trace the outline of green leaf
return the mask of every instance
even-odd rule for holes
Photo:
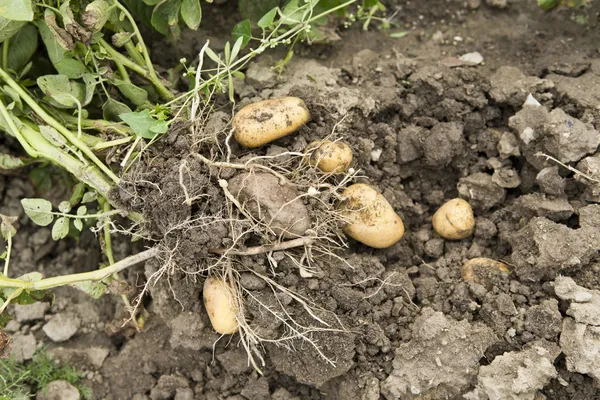
[[[11,170],[21,168],[26,166],[34,161],[23,158],[13,156],[9,154],[0,153],[0,169],[5,170]]]
[[[304,14],[304,10],[299,8],[299,0],[290,0],[284,8],[282,12],[283,16],[281,19],[281,23],[288,25],[293,25],[301,22],[303,14]]]
[[[33,21],[33,11],[32,4],[31,0],[0,0],[0,16],[7,19],[15,21]]]
[[[152,139],[158,134],[166,133],[168,129],[168,126],[164,120],[158,120],[152,117],[147,109],[140,112],[134,112],[122,114],[120,115],[121,119],[131,127],[137,136],[147,139]]]
[[[271,25],[273,23],[274,19],[277,14],[277,7],[273,7],[269,12],[265,14],[258,20],[257,24],[260,28],[264,29]]]
[[[77,102],[84,106],[86,94],[86,87],[81,83],[69,80],[68,76],[64,75],[45,75],[37,79],[37,83],[40,88],[48,98],[46,99],[49,103],[58,108],[77,108],[78,106]]]
[[[110,98],[109,97],[102,107],[103,114],[103,118],[107,120],[114,121],[120,121],[120,114],[130,113],[133,111],[125,104]]]
[[[48,200],[37,198],[23,198],[21,202],[25,212],[35,224],[41,226],[46,226],[53,222],[54,216],[51,214],[52,210],[52,204]]]
[[[389,37],[394,38],[402,38],[408,35],[410,33],[407,31],[402,31],[400,32],[394,32],[389,34]]]
[[[243,38],[242,47],[246,46],[252,37],[251,32],[251,23],[249,19],[247,19],[234,26],[232,33],[233,38],[236,40],[239,38]]]
[[[181,7],[181,14],[182,18],[188,27],[193,30],[197,30],[201,22],[202,16],[202,12],[201,7],[200,0],[183,0]]]
[[[59,133],[56,129],[50,126],[46,125],[40,125],[39,128],[41,135],[47,140],[54,146],[59,148],[63,147],[67,145],[67,141],[65,137]]]
[[[97,200],[98,196],[97,192],[93,191],[91,191],[85,193],[81,202],[85,204],[85,203],[89,203]]]
[[[114,80],[113,84],[118,88],[122,95],[132,102],[135,106],[140,106],[146,103],[148,99],[148,94],[145,90],[138,87],[131,83],[120,80]]]
[[[87,211],[87,207],[84,205],[83,205],[78,208],[76,213],[78,217],[79,216],[83,216],[86,215]]]
[[[153,6],[161,2],[161,0],[143,0],[144,3],[148,5]]]
[[[25,24],[12,39],[9,47],[8,58],[8,68],[14,71],[20,71],[29,61],[35,53],[38,45],[38,33],[36,27],[31,24]]]
[[[369,9],[378,5],[381,2],[378,0],[363,0],[363,8],[365,9]]]
[[[112,10],[110,4],[105,0],[95,0],[86,6],[85,11],[81,17],[83,24],[93,32],[99,32],[103,27],[111,16]]]
[[[222,61],[218,55],[211,49],[208,47],[206,47],[205,52],[211,60],[212,60],[216,63],[221,65]]]
[[[12,225],[17,221],[18,217],[14,217],[6,216],[0,213],[0,233],[2,237],[6,240],[13,237],[17,233],[16,228]]]
[[[83,228],[83,223],[81,219],[75,219],[73,222],[74,226],[77,230],[81,232]]]
[[[551,9],[557,6],[560,2],[560,0],[538,0],[538,5],[541,9],[546,11]]]
[[[107,286],[103,282],[93,281],[84,281],[82,282],[78,282],[70,285],[82,291],[87,294],[94,299],[98,299],[104,294],[105,294],[107,290]]]
[[[65,213],[69,213],[71,210],[71,205],[69,201],[63,201],[59,204],[58,208],[60,212]]]
[[[86,190],[86,186],[83,182],[79,182],[74,186],[69,202],[71,206],[74,206],[80,203]]]
[[[53,184],[52,179],[53,173],[51,168],[47,166],[40,167],[34,168],[28,173],[28,177],[32,183],[34,187],[38,193],[48,193],[52,188]]]
[[[235,42],[232,51],[231,49],[231,54],[229,62],[230,63],[234,62],[239,53],[240,50],[243,43],[244,38],[243,37],[239,37]]]
[[[95,90],[96,86],[98,82],[94,74],[87,73],[82,76],[85,86],[85,92],[84,99],[82,103],[82,107],[87,106],[92,100]]]
[[[238,9],[241,15],[245,18],[247,18],[254,22],[261,20],[268,13],[279,5],[279,0],[238,0]]]
[[[4,18],[0,16],[0,42],[4,42],[5,40],[10,38],[16,34],[21,28],[26,23],[22,21],[15,21]]]
[[[69,219],[65,217],[59,217],[54,224],[52,230],[52,237],[54,241],[59,240],[64,238],[68,235],[69,231]]]
[[[118,32],[120,33],[115,33],[111,38],[112,44],[116,47],[121,47],[128,43],[134,35],[134,33],[124,32]]]
[[[179,36],[180,32],[178,24],[178,18],[181,6],[181,0],[163,0],[156,5],[153,11],[151,21],[153,27],[160,33],[170,38],[175,39]]]
[[[81,78],[84,74],[89,72],[85,66],[81,61],[71,58],[67,54],[67,50],[61,46],[53,32],[44,20],[37,20],[36,23],[51,62],[59,73],[73,79]]]

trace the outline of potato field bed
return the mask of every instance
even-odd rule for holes
[[[533,400],[600,399],[600,67],[598,19],[599,5],[591,2],[586,25],[573,22],[579,11],[564,8],[547,14],[532,1],[395,0],[385,5],[409,35],[395,39],[380,31],[331,25],[340,39],[329,44],[301,45],[280,76],[271,67],[286,53],[269,51],[252,61],[235,84],[235,110],[258,101],[287,96],[302,98],[311,116],[308,122],[294,133],[257,148],[244,148],[229,136],[233,111],[225,96],[215,95],[214,108],[200,107],[196,121],[175,123],[130,169],[110,195],[113,202],[146,218],[145,240],[132,242],[129,236],[113,235],[112,248],[116,260],[157,245],[159,256],[122,272],[128,285],[110,287],[111,294],[96,300],[67,286],[55,290],[56,303],[9,307],[13,319],[3,331],[12,336],[14,353],[21,359],[31,359],[30,349],[46,344],[51,354],[85,372],[83,381],[97,399],[356,400],[402,399]],[[23,212],[20,199],[39,196],[25,173],[0,174],[0,214],[19,216],[10,269],[15,275],[35,271],[52,276],[95,270],[104,259],[95,234],[85,230],[79,239],[52,240],[50,228],[35,226]],[[375,249],[343,235],[335,197],[352,183],[367,183],[381,193],[404,222],[405,235],[389,248]],[[246,223],[230,201],[240,175],[248,174],[249,193],[290,201],[299,195],[301,205],[284,218],[295,219],[304,211],[309,222],[305,242],[290,248],[273,247],[260,226]],[[143,32],[155,61],[166,69],[182,58],[195,59],[208,38],[216,51],[222,50],[229,28],[239,20],[229,3],[204,5],[201,30],[184,32],[175,46],[153,32]],[[201,296],[207,272],[236,275],[246,324],[240,333],[220,336],[213,330]],[[350,172],[324,179],[298,156],[310,143],[327,138],[347,143],[353,154]],[[432,228],[432,216],[444,203],[459,196],[471,205],[475,218],[474,232],[465,239],[445,239]],[[138,331],[128,320],[120,295],[134,299],[142,290],[143,328]],[[466,279],[462,264],[477,257],[499,261],[509,270],[475,269],[476,278]],[[58,203],[71,193],[57,184],[47,196]],[[458,58],[473,51],[482,54],[484,62],[474,66]],[[279,174],[294,183],[296,192],[286,193]],[[14,151],[16,143],[5,141],[0,147]]]

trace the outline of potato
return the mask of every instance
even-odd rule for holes
[[[319,142],[312,142],[306,150],[313,151],[309,160],[311,165],[315,166],[325,173],[340,173],[345,172],[349,167],[353,158],[352,151],[348,145],[340,141],[332,142],[328,140],[324,140]]]
[[[208,277],[204,283],[203,292],[204,303],[212,325],[215,330],[221,334],[230,334],[234,333],[239,329],[239,325],[236,319],[237,310],[236,308],[233,288],[223,279],[212,277]]]
[[[234,136],[238,143],[245,147],[250,148],[258,147],[285,136],[295,131],[309,120],[309,112],[303,100],[295,97],[283,97],[281,98],[271,99],[247,105],[240,110],[235,116],[232,123],[234,131]]]
[[[346,234],[358,241],[375,248],[386,248],[391,246],[402,238],[404,231],[404,227],[403,222],[386,199],[374,189],[368,185],[364,184],[354,184],[346,189],[342,194],[347,198],[343,205],[342,213],[349,223],[343,229]]]
[[[463,239],[469,237],[474,231],[475,222],[472,209],[468,202],[458,197],[447,202],[440,207],[434,215],[432,222],[434,230],[441,236],[447,239]]]
[[[487,287],[487,288],[491,288],[495,276],[496,277],[502,277],[507,275],[511,272],[506,265],[500,262],[486,258],[475,258],[465,262],[461,268],[461,276],[463,280],[477,283]]]

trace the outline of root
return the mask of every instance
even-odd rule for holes
[[[237,250],[221,248],[217,249],[210,249],[209,252],[216,254],[222,254],[242,256],[248,256],[277,251],[285,250],[297,247],[305,246],[309,246],[314,243],[314,239],[306,237],[301,237],[303,238],[299,238],[271,245],[266,245],[251,247],[244,251],[237,251]]]
[[[566,169],[574,173],[575,175],[580,176],[590,181],[595,183],[600,184],[600,180],[596,179],[591,176],[580,171],[566,164],[551,156],[544,153],[539,152],[535,154],[535,155],[539,157],[543,157],[556,163]]]

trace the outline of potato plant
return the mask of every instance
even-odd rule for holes
[[[96,298],[105,294],[110,280],[118,280],[120,271],[151,258],[165,259],[165,267],[154,276],[158,279],[169,266],[169,256],[173,250],[159,241],[142,252],[117,261],[111,249],[111,237],[115,232],[131,234],[134,239],[144,238],[145,215],[120,208],[111,193],[123,183],[123,178],[154,142],[183,121],[193,135],[211,111],[212,97],[218,94],[235,104],[234,78],[243,78],[242,70],[252,58],[275,46],[288,45],[287,57],[275,67],[281,68],[292,57],[294,43],[313,40],[315,29],[329,14],[344,12],[355,0],[334,3],[317,0],[291,0],[280,8],[278,4],[237,24],[221,55],[210,48],[208,41],[202,48],[196,64],[181,60],[185,72],[187,87],[177,83],[182,76],[169,81],[157,71],[136,20],[141,20],[174,41],[183,25],[197,30],[202,16],[200,0],[128,1],[113,0],[69,1],[45,0],[37,4],[30,0],[8,0],[8,7],[0,8],[0,39],[2,49],[0,63],[0,131],[20,144],[24,156],[0,154],[2,169],[15,169],[37,164],[36,170],[66,171],[68,180],[76,181],[71,196],[55,206],[45,198],[22,199],[23,210],[37,226],[51,226],[53,240],[59,240],[91,228],[100,236],[107,264],[95,271],[47,278],[35,271],[18,277],[12,276],[10,266],[15,217],[0,215],[0,232],[6,243],[0,286],[0,328],[7,318],[3,312],[10,303],[28,304],[37,301],[53,301],[50,289],[70,284]],[[231,134],[209,149],[192,155],[208,167],[265,174],[274,178],[272,190],[291,196],[284,204],[301,211],[303,196],[319,198],[319,218],[297,232],[281,224],[280,208],[267,220],[244,202],[222,178],[214,182],[226,198],[230,215],[212,217],[230,220],[267,241],[257,247],[238,249],[235,242],[230,248],[211,250],[213,261],[204,270],[206,307],[216,330],[226,335],[238,331],[256,369],[260,369],[252,356],[265,338],[261,338],[245,320],[243,302],[253,294],[239,286],[239,271],[233,268],[235,257],[301,248],[304,254],[298,264],[302,277],[311,276],[311,260],[317,252],[335,257],[335,250],[346,245],[340,226],[347,195],[342,193],[358,172],[349,167],[352,157],[342,145],[341,166],[315,168],[309,161],[315,148],[303,153],[288,153],[292,167],[282,167],[276,159],[265,162],[232,163],[229,140],[233,137],[246,147],[258,147],[294,131],[308,121],[310,113],[302,99],[288,98],[271,100],[240,110],[233,120]],[[309,333],[335,328],[323,320],[310,301],[290,291],[267,276],[260,276],[273,291],[284,292],[301,305],[321,327],[307,327],[292,321],[284,321],[290,340],[301,338],[319,349]],[[371,189],[369,201],[385,207],[385,214],[365,228],[377,234],[390,231],[385,243],[362,240],[373,247],[387,247],[402,237],[403,223],[383,197]],[[133,316],[153,279],[149,281],[134,303],[122,296]],[[274,116],[267,121],[252,115],[266,110]],[[182,183],[187,205],[203,200],[191,197]],[[129,221],[129,228],[117,228],[116,218]],[[238,229],[232,222],[232,235],[235,239]],[[382,8],[371,0],[369,7]],[[351,228],[348,235],[358,238]]]

